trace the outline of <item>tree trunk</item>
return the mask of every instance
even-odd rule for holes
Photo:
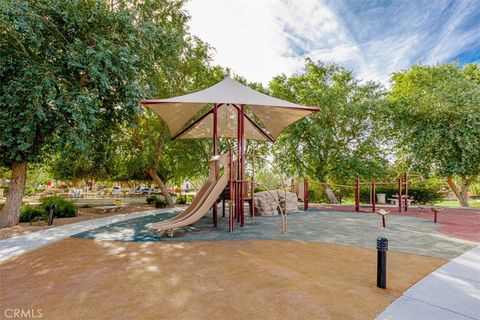
[[[459,190],[452,177],[448,177],[447,179],[447,183],[459,201],[461,206],[464,207],[469,207],[467,196],[468,185],[462,185],[461,190]]]
[[[19,221],[20,215],[20,211],[25,188],[26,176],[26,163],[19,163],[14,161],[12,165],[12,177],[9,190],[4,207],[0,216],[0,228],[7,227],[15,226]]]
[[[327,183],[323,183],[321,184],[326,194],[330,201],[330,203],[334,204],[338,204],[338,201],[334,193],[329,187]]]
[[[155,182],[162,192],[169,206],[173,206],[174,204],[173,200],[165,185],[154,169],[150,169],[149,171],[148,169],[148,173],[154,182]]]

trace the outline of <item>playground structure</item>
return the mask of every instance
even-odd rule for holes
[[[361,182],[360,176],[356,177],[354,185],[345,185],[329,183],[328,186],[336,187],[340,188],[353,189],[355,198],[355,211],[360,212],[362,208],[367,208],[373,213],[377,212],[377,186],[388,186],[397,185],[397,191],[396,198],[387,199],[394,202],[398,209],[398,212],[408,211],[409,204],[411,200],[408,193],[409,183],[409,177],[407,171],[395,181],[390,182],[380,181]],[[370,187],[369,205],[361,205],[361,190],[362,186]]]
[[[177,228],[189,225],[197,221],[207,213],[217,202],[218,198],[224,190],[230,180],[231,171],[226,154],[212,158],[209,163],[210,175],[188,208],[173,218],[153,224],[150,227],[158,231],[168,231],[170,236],[173,237],[173,231]],[[224,170],[222,175],[219,174],[219,163],[221,164]]]
[[[376,196],[376,190],[377,186],[397,185],[398,190],[397,193],[397,199],[398,212],[408,211],[409,202],[408,189],[408,174],[405,172],[402,176],[398,178],[396,182],[378,182],[374,181],[368,182],[361,182],[359,176],[356,177],[355,184],[355,211],[359,213],[361,209],[360,200],[360,190],[362,185],[370,186],[370,204],[372,212],[376,212],[377,201]]]
[[[223,154],[213,157],[209,162],[210,174],[192,202],[185,210],[170,219],[161,221],[150,225],[151,228],[161,232],[165,232],[171,237],[173,237],[175,229],[192,224],[207,214],[209,211],[217,206],[219,201],[223,202],[222,218],[226,218],[226,200],[228,201],[229,209],[229,231],[233,233],[234,229],[235,221],[242,226],[241,222],[244,221],[244,214],[239,214],[238,210],[234,210],[234,198],[239,196],[239,192],[235,192],[235,184],[239,184],[238,178],[235,172],[235,163],[232,151],[227,154]],[[251,197],[244,197],[244,202],[249,203],[249,209],[250,217],[253,223],[255,218],[254,209],[255,186],[264,187],[254,180],[254,167],[252,164],[252,173],[249,181],[243,181],[240,187],[243,189],[243,194]],[[304,204],[304,210],[308,210],[308,181],[305,179],[302,183],[295,185],[292,179],[292,187],[293,192],[297,186],[297,195]],[[287,210],[284,210],[280,201],[277,201],[277,207],[282,217],[282,232],[287,233]],[[283,178],[282,185],[285,192],[288,192]],[[282,205],[287,208],[287,202]],[[271,199],[276,200],[273,194]],[[271,191],[265,188],[268,193]],[[287,198],[285,195],[285,202]]]
[[[213,226],[218,227],[218,213],[217,204],[220,196],[228,185],[229,221],[229,229],[231,233],[234,229],[233,219],[243,228],[245,221],[245,202],[250,203],[250,213],[253,220],[254,192],[255,183],[253,173],[250,180],[245,180],[245,164],[247,156],[245,149],[245,139],[274,142],[283,130],[297,121],[313,113],[318,112],[319,108],[302,106],[265,95],[241,84],[228,77],[211,87],[194,93],[168,99],[150,100],[143,100],[139,103],[155,112],[166,123],[172,139],[189,139],[208,138],[213,140],[213,158],[219,155],[218,144],[219,138],[236,138],[236,154],[230,150],[228,165],[223,165],[223,175],[219,179],[219,166],[218,161],[214,161],[206,187],[202,187],[202,193],[198,200],[191,204],[184,216],[176,219],[174,224],[157,225],[158,230],[172,230],[178,226],[182,226],[193,223],[206,214],[205,207],[212,208]],[[279,204],[282,215],[283,232],[286,232],[286,218]],[[196,116],[207,106],[209,110],[200,116]],[[220,182],[227,181],[219,194]],[[308,210],[308,195],[302,198],[307,201],[306,208]],[[250,198],[247,193],[247,186],[250,186]],[[215,180],[214,186],[207,187]]]

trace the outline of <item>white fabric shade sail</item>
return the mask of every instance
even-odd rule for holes
[[[217,133],[219,137],[232,138],[237,138],[237,126],[238,122],[237,111],[235,107],[231,105],[225,105],[218,109],[217,117],[218,117]],[[209,138],[213,137],[213,113],[209,113],[206,117],[187,130],[183,134],[178,135],[177,139],[193,139],[201,137],[205,138]],[[268,141],[268,138],[263,135],[263,133],[247,120],[244,123],[244,128],[245,136],[248,139]]]
[[[180,139],[209,138],[213,136],[214,121],[213,110],[213,105],[217,104],[217,131],[218,137],[237,138],[238,107],[245,106],[263,123],[263,129],[245,114],[243,134],[246,139],[263,140],[275,140],[284,129],[295,122],[312,113],[320,110],[314,107],[306,107],[269,96],[254,90],[228,77],[222,81],[206,89],[193,93],[173,98],[152,100],[142,100],[141,104],[153,111],[164,120],[170,132],[171,136]],[[185,127],[195,115],[199,113],[208,104],[212,104],[212,109],[187,127]]]

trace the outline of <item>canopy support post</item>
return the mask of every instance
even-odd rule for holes
[[[213,110],[213,156],[217,156],[218,154],[218,121],[217,113],[218,105],[214,103]],[[216,228],[218,225],[218,203],[216,198],[214,204],[212,211],[213,219],[213,226]],[[218,164],[216,161],[215,168],[215,177],[218,181]]]
[[[238,166],[237,170],[238,174],[237,178],[238,184],[237,183],[238,189],[238,195],[237,199],[236,207],[238,207],[237,216],[237,221],[240,222],[240,227],[244,227],[244,163],[244,105],[240,105],[238,109],[237,116],[237,138]]]
[[[229,155],[229,232],[233,232],[234,230],[234,218],[233,201],[234,197],[233,196],[234,189],[233,185],[234,173],[233,175],[234,166],[233,155],[232,150],[230,150]]]
[[[244,207],[245,190],[244,175],[244,164],[245,166],[244,160],[245,162],[244,155],[244,105],[241,105],[240,108],[240,127],[241,131],[240,140],[240,145],[241,149],[240,150],[241,154],[240,169],[240,208],[241,212],[240,219],[240,226],[243,227],[244,225],[245,216]]]

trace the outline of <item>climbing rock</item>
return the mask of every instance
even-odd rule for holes
[[[283,210],[285,210],[285,190],[274,189],[276,190],[263,191],[255,193],[254,202],[254,209],[255,215],[260,216],[268,216],[275,215],[279,214],[278,205],[279,201]],[[298,202],[297,195],[291,192],[287,192],[286,211],[289,212],[298,212]]]
[[[269,191],[263,191],[255,193],[254,198],[254,212],[256,216],[269,216],[278,214],[278,194],[277,190],[273,190]]]
[[[285,210],[285,204],[286,202],[286,212],[297,212],[299,211],[298,202],[298,198],[296,194],[291,192],[286,192],[287,201],[285,202],[285,191],[283,190],[277,190],[278,192],[280,202],[283,210]]]

